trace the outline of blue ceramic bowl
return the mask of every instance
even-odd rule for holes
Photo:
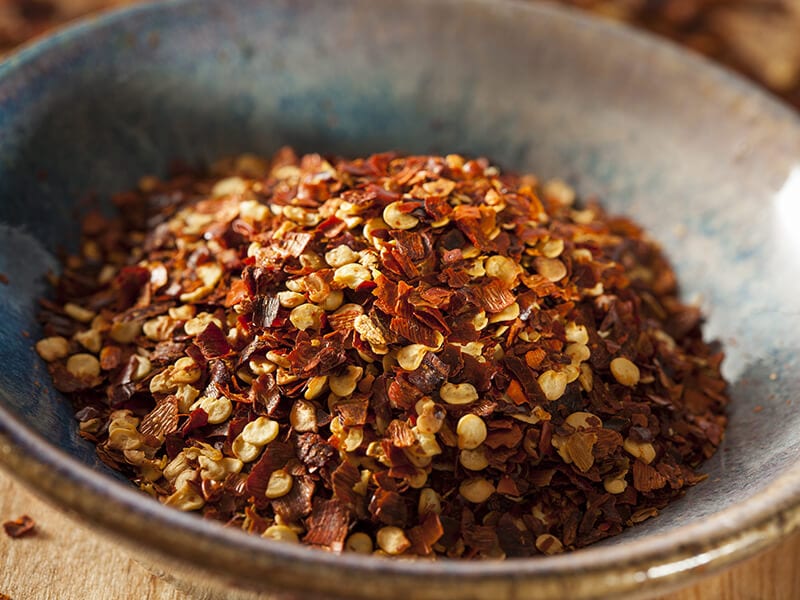
[[[0,270],[10,281],[0,289],[0,459],[20,478],[58,506],[120,540],[150,562],[193,582],[196,588],[275,590],[315,596],[407,598],[583,598],[664,588],[745,557],[797,527],[800,516],[799,430],[800,262],[800,128],[796,115],[743,81],[677,49],[628,30],[557,9],[527,3],[480,0],[307,1],[283,0],[176,0],[122,11],[77,25],[21,51],[0,66]],[[566,178],[583,193],[598,193],[611,210],[628,213],[646,225],[675,262],[687,299],[697,298],[709,317],[706,334],[723,342],[733,401],[726,445],[706,467],[711,477],[655,518],[603,545],[567,555],[499,563],[414,562],[332,554],[257,539],[164,507],[120,481],[95,459],[92,447],[78,437],[69,405],[53,388],[32,346],[38,334],[35,299],[45,292],[44,274],[57,268],[56,250],[75,247],[79,214],[90,196],[102,201],[112,192],[131,188],[142,174],[160,173],[173,157],[195,162],[246,151],[268,154],[281,145],[352,155],[387,149],[487,155],[506,167]]]

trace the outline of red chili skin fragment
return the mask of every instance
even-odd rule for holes
[[[384,524],[401,527],[405,526],[408,518],[407,507],[405,501],[399,493],[394,491],[389,491],[378,488],[373,495],[369,505],[369,511],[375,519]]]
[[[141,422],[139,428],[140,433],[161,442],[165,439],[167,435],[174,433],[177,429],[179,420],[178,411],[178,400],[174,395],[170,395],[160,401],[153,410],[144,417]]]
[[[217,358],[225,356],[231,352],[231,348],[224,333],[216,324],[212,322],[196,337],[195,342],[206,359]]]
[[[314,507],[310,516],[306,522],[308,532],[303,540],[306,544],[326,547],[335,552],[341,552],[348,532],[349,514],[341,503],[336,499],[325,500],[317,499],[314,503]]]
[[[206,426],[208,423],[208,415],[203,408],[198,408],[190,412],[188,419],[181,429],[182,436],[186,436],[194,430]]]
[[[270,475],[275,471],[284,467],[294,456],[292,445],[276,441],[272,443],[265,449],[257,463],[253,466],[248,475],[245,484],[247,493],[257,500],[256,505],[264,508],[269,502],[265,495]]]
[[[17,539],[35,534],[35,521],[27,515],[23,515],[17,519],[7,521],[3,523],[3,528],[7,536],[13,539]]]

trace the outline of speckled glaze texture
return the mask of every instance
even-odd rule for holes
[[[320,597],[434,599],[582,598],[650,593],[748,556],[800,524],[800,396],[800,310],[800,124],[795,115],[740,80],[678,50],[622,28],[537,4],[479,0],[310,1],[282,0],[178,0],[128,10],[79,25],[28,48],[0,65],[0,271],[10,278],[0,291],[0,461],[57,505],[131,546],[140,557],[209,597],[232,597],[233,589],[269,590],[281,598]],[[93,448],[78,437],[69,406],[52,388],[34,349],[36,298],[46,290],[43,275],[56,266],[55,252],[76,244],[78,213],[91,202],[132,186],[141,174],[162,172],[173,157],[198,162],[242,151],[269,153],[281,145],[352,155],[387,149],[487,155],[505,167],[566,178],[583,193],[597,194],[612,211],[628,213],[645,225],[674,261],[687,299],[697,299],[709,317],[706,334],[721,341],[728,355],[723,369],[732,387],[731,423],[723,449],[705,467],[711,477],[655,518],[600,546],[567,555],[496,563],[415,562],[337,555],[257,539],[163,507],[117,479],[94,458]]]

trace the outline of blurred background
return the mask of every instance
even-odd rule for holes
[[[695,51],[710,57],[746,75],[800,109],[800,0],[548,0],[567,4],[611,20],[626,22],[672,39]],[[106,8],[130,4],[137,0],[0,0],[0,53],[6,53],[27,40],[69,20]]]

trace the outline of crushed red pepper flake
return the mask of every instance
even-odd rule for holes
[[[383,552],[471,559],[549,554],[584,547],[647,519],[705,477],[696,470],[723,441],[728,399],[719,346],[702,342],[700,311],[680,303],[676,277],[658,247],[629,219],[607,216],[598,202],[580,202],[566,184],[501,172],[484,159],[384,154],[350,160],[296,154],[284,148],[270,161],[248,155],[219,162],[207,172],[183,171],[170,179],[145,178],[138,189],[114,197],[121,214],[115,220],[90,214],[83,226],[84,245],[92,255],[68,257],[53,300],[42,300],[40,316],[45,336],[37,345],[58,389],[72,397],[82,436],[96,444],[99,458],[160,501],[271,538],[343,552],[352,533],[366,534]]]
[[[312,545],[322,546],[337,552],[341,552],[348,531],[350,516],[342,504],[335,498],[325,500],[318,498],[315,502],[312,512],[306,523],[308,532],[303,539],[304,543]]]
[[[179,420],[178,411],[178,397],[171,395],[160,400],[154,408],[148,414],[143,417],[139,427],[139,432],[143,435],[152,439],[158,442],[163,442],[167,435],[174,433],[177,429]],[[153,445],[157,444],[149,442]]]
[[[35,522],[29,515],[23,515],[14,520],[10,520],[3,523],[3,528],[7,536],[13,539],[17,539],[23,537],[33,535],[35,534]]]

